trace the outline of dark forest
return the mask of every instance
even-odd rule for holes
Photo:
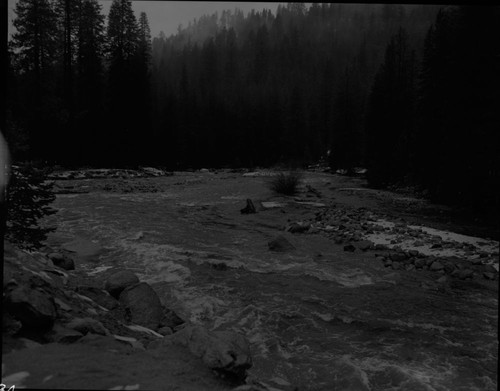
[[[278,165],[303,167],[326,159],[333,170],[366,167],[370,186],[383,187],[394,185],[414,186],[433,200],[498,210],[498,180],[500,84],[499,80],[500,8],[411,5],[314,4],[308,8],[302,2],[279,6],[275,14],[266,10],[245,15],[238,11],[202,16],[171,36],[151,37],[146,14],[134,15],[130,0],[114,0],[107,18],[96,0],[19,0],[16,6],[15,32],[9,42],[7,127],[5,133],[15,161],[34,161],[67,167],[98,166],[116,167],[150,165],[175,169],[210,167],[268,167]]]

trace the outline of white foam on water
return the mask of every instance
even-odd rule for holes
[[[321,319],[326,322],[329,322],[331,321],[336,317],[330,313],[328,313],[322,314],[315,311],[313,311],[312,314],[315,315]]]
[[[349,355],[345,355],[336,360],[336,365],[345,366],[351,371],[351,375],[353,378],[351,381],[353,386],[360,390],[371,390],[369,379],[367,374],[361,367],[351,360],[351,358]],[[344,368],[343,373],[347,372]]]
[[[316,207],[326,207],[326,204],[317,202],[303,201],[295,201],[296,204],[311,206]]]
[[[172,290],[172,293],[182,306],[185,313],[187,313],[191,322],[200,324],[209,321],[213,321],[219,319],[221,313],[227,312],[228,303],[218,298],[211,296],[206,292],[200,290],[194,287],[183,287],[185,288]]]
[[[267,209],[274,208],[278,208],[285,207],[286,205],[286,203],[283,203],[270,201],[268,202],[261,202],[262,206]]]
[[[412,321],[410,321],[406,322],[399,319],[394,320],[392,319],[386,319],[378,318],[378,320],[401,326],[405,326],[411,328],[420,328],[428,330],[436,330],[440,332],[441,334],[448,330],[452,330],[452,331],[456,330],[456,328],[451,326],[450,327],[446,327],[433,324],[429,323],[416,323]]]
[[[354,269],[346,272],[336,271],[332,272],[327,270],[308,270],[303,273],[317,278],[323,281],[331,281],[336,282],[344,287],[349,288],[356,288],[365,285],[370,285],[374,284],[373,278],[367,275],[358,269]]]
[[[444,389],[440,386],[435,389],[435,384],[441,384],[454,375],[453,367],[449,364],[444,363],[437,365],[431,362],[418,362],[413,361],[408,363],[398,362],[393,362],[375,357],[370,357],[362,359],[355,359],[350,356],[342,356],[354,365],[366,373],[369,379],[372,373],[380,372],[384,372],[393,379],[394,388],[383,388],[386,390],[392,390],[411,389],[435,391]]]
[[[245,264],[242,262],[237,260],[231,259],[204,258],[196,257],[191,260],[196,264],[198,265],[205,264],[224,264],[232,268],[245,268]]]
[[[140,242],[124,238],[126,239],[121,239],[116,242],[116,246],[130,254],[134,254],[139,259],[148,260],[148,264],[152,261],[173,260],[187,260],[186,249],[172,245],[166,244],[161,244],[145,242]]]
[[[226,200],[246,200],[246,198],[242,196],[221,196],[221,199]]]
[[[152,262],[147,265],[145,272],[142,276],[142,280],[151,284],[162,282],[171,283],[176,283],[185,284],[190,277],[191,273],[190,269],[186,267],[176,263],[172,261],[167,261],[165,262]]]
[[[87,272],[87,275],[91,275],[90,276],[98,274],[112,268],[114,266],[100,266],[96,267],[92,270]]]
[[[279,385],[286,386],[290,386],[291,384],[291,383],[284,379],[277,376],[275,376],[270,379],[270,380]]]
[[[367,188],[338,188],[337,191],[366,191],[371,192],[375,191],[375,190]]]
[[[245,177],[270,177],[277,176],[278,174],[277,172],[265,171],[254,171],[256,172],[251,172],[245,173],[241,176]]]

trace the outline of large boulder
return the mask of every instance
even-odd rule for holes
[[[139,278],[132,272],[127,270],[123,270],[115,273],[106,280],[104,288],[112,297],[118,298],[124,289],[139,283]]]
[[[252,360],[248,341],[241,335],[234,332],[226,331],[219,331],[211,332],[200,326],[196,325],[191,325],[170,336],[163,338],[170,342],[187,346],[194,355],[202,359],[205,365],[233,381],[242,382],[246,377],[246,372],[252,365]]]
[[[256,213],[256,209],[251,199],[247,199],[246,202],[246,207],[240,210],[241,214],[252,214]]]
[[[27,329],[47,330],[52,327],[57,316],[56,307],[51,296],[44,291],[36,288],[30,288],[27,286],[18,286],[7,291],[5,295],[4,302],[9,313],[22,323],[23,327]]]
[[[124,308],[126,316],[126,320],[132,323],[140,325],[156,331],[160,326],[161,321],[163,317],[163,309],[159,297],[149,284],[143,282],[127,288],[122,292],[119,298],[120,304]]]

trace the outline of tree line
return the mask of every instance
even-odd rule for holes
[[[419,186],[435,198],[499,206],[494,186],[498,180],[498,51],[499,7],[451,7],[403,5],[312,4],[308,9],[302,2],[279,6],[275,13],[265,10],[244,15],[240,10],[204,15],[167,38],[163,33],[151,40],[146,14],[135,17],[130,0],[113,0],[107,21],[97,0],[19,0],[16,6],[15,32],[10,43],[8,138],[20,159],[39,159],[63,165],[121,165],[152,164],[173,168],[269,166],[279,163],[306,165],[328,156],[332,169],[367,166],[370,185],[381,187],[401,183]]]
[[[16,17],[13,22],[16,31],[9,43],[7,138],[18,160],[39,159],[51,164],[75,165],[88,164],[126,164],[129,156],[135,156],[142,137],[138,131],[146,126],[150,115],[148,111],[150,76],[151,39],[147,16],[142,12],[138,19],[134,14],[130,0],[112,1],[107,21],[97,0],[18,0],[15,9]]]

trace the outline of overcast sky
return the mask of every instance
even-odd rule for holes
[[[138,18],[140,12],[144,11],[148,16],[152,37],[156,37],[162,30],[167,36],[176,33],[179,23],[186,27],[188,22],[205,14],[213,14],[216,10],[219,14],[224,10],[233,10],[237,8],[243,11],[245,15],[253,9],[257,10],[270,9],[274,14],[279,3],[251,2],[228,2],[182,1],[155,1],[135,0],[133,3],[133,8]],[[15,16],[13,10],[15,6],[16,0],[8,0],[9,8],[9,36],[13,31],[12,20]],[[112,0],[98,0],[103,6],[103,13],[107,16]]]

